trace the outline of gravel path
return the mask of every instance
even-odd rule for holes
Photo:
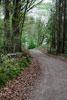
[[[32,54],[39,60],[40,64],[41,73],[40,80],[37,80],[36,84],[35,82],[35,85],[32,90],[30,94],[30,96],[29,100],[67,100],[67,63],[64,62],[60,60],[56,59],[53,58],[48,56],[49,55],[44,54],[38,50],[30,50],[31,54]]]

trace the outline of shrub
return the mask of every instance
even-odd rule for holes
[[[36,44],[32,43],[28,46],[28,49],[32,49],[36,48]]]

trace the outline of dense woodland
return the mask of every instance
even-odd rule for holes
[[[40,79],[41,78],[43,83],[46,79],[47,81],[47,82],[40,90],[39,87],[45,83],[38,85],[38,91],[34,93],[39,93],[39,89],[40,91],[40,96],[43,91],[43,87],[46,88],[44,93],[49,97],[47,100],[51,98],[55,99],[54,98],[54,95],[58,98],[57,95],[63,99],[62,97],[64,94],[64,98],[65,97],[66,87],[66,79],[67,73],[66,69],[65,69],[67,65],[61,61],[53,58],[49,58],[49,54],[51,54],[52,57],[57,56],[64,56],[59,58],[62,58],[62,60],[67,60],[63,58],[66,57],[67,59],[67,0],[0,0],[0,88],[2,88],[0,91],[0,100],[11,100],[21,100],[28,100],[26,99],[17,99],[15,97],[10,99],[9,98],[13,95],[14,91],[16,95],[15,96],[22,96],[22,91],[24,96],[26,96],[23,91],[28,92],[30,91],[25,90],[28,82],[28,86],[31,86],[32,80],[36,78],[37,76],[37,80]],[[7,83],[8,86],[7,86],[2,93],[1,92],[3,89],[3,86]],[[28,49],[37,49],[35,50],[35,54]],[[41,50],[44,50],[45,54],[45,56],[42,56],[44,55],[40,52],[44,52]],[[7,96],[8,97],[7,99],[5,97],[6,95],[3,93],[6,93],[7,91]],[[12,82],[13,82],[16,83],[16,88],[14,83],[14,85],[13,87]],[[22,73],[18,78],[16,77],[21,73]],[[33,55],[37,55],[34,57],[32,57],[31,54]],[[26,70],[24,69],[28,67],[30,68]],[[22,72],[26,71],[27,72],[23,74]],[[17,78],[17,80],[12,80],[12,79]],[[47,57],[46,52],[49,53]],[[58,86],[57,90],[56,90],[57,84]],[[45,96],[42,94],[42,98],[43,97]],[[1,96],[2,94],[2,96],[4,99],[1,98]],[[39,63],[40,59],[42,61]],[[46,85],[48,82],[50,84]],[[17,90],[18,88],[20,91],[20,92]],[[41,77],[40,76],[41,73],[42,73]],[[8,89],[10,87],[9,92]],[[30,87],[33,89],[35,88]],[[43,79],[44,77],[44,81],[43,81]],[[11,82],[10,82],[11,80],[13,81]],[[57,82],[57,83],[54,82],[58,81]],[[24,86],[24,87],[22,86],[23,84]],[[56,95],[55,93],[55,92],[57,93]],[[39,56],[39,61],[38,59]],[[62,94],[62,95],[58,95],[61,94]],[[42,70],[41,68],[42,66]],[[43,78],[42,76],[43,74]],[[28,81],[29,79],[29,83]],[[15,87],[15,91],[14,88]],[[58,90],[59,88],[59,92]],[[12,95],[11,93],[12,91]],[[51,96],[52,94],[52,98]]]
[[[23,29],[25,18],[26,15],[28,11],[34,7],[34,6],[38,5],[41,1],[35,3],[36,0],[0,0],[0,2],[1,6],[0,4],[2,11],[0,12],[4,14],[3,15],[4,18],[0,20],[0,21],[3,25],[0,24],[1,26],[0,28],[2,32],[1,33],[1,41],[2,39],[1,43],[1,46],[2,50],[0,50],[4,53],[15,52],[21,51],[21,37]]]
[[[57,52],[55,53],[63,53],[67,52],[67,24],[67,1],[65,0],[53,0],[52,3],[43,3],[43,0],[38,1],[34,0],[0,0],[0,10],[1,14],[0,23],[0,53],[5,54],[9,53],[18,52],[22,51],[23,48],[27,48],[25,49],[31,48],[30,46],[34,47],[32,48],[42,46],[44,44],[50,45],[50,50],[53,50]],[[43,11],[40,15],[39,13],[39,17],[35,19],[34,16],[27,16],[34,7],[37,7],[38,10],[43,10]],[[42,16],[45,17],[45,16],[48,17],[48,21],[42,20]]]
[[[31,63],[31,59],[32,59],[29,53],[27,52],[23,52],[27,49],[34,49],[34,48],[38,49],[43,48],[47,50],[47,52],[57,54],[62,54],[66,55],[67,53],[67,0],[53,0],[50,2],[46,2],[45,4],[44,0],[0,0],[0,77],[0,87],[1,87],[9,80],[15,77],[23,70]]]
[[[23,29],[26,25],[25,24],[25,20],[28,15],[28,13],[31,9],[35,7],[43,1],[41,0],[36,2],[36,0],[0,0],[0,88],[7,83],[7,81],[12,79],[14,78],[22,72],[20,71],[22,71],[31,63],[31,59],[32,59],[29,53],[28,52],[23,50],[24,48],[23,46],[24,40],[26,45],[25,36],[23,34]]]

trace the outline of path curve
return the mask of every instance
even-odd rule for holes
[[[39,81],[36,82],[34,87],[32,88],[35,88],[31,91],[29,100],[67,100],[67,63],[64,62],[57,59],[55,59],[46,55],[47,54],[43,54],[41,51],[37,50],[30,50],[31,54],[33,54],[38,59],[40,63],[41,73],[42,74]]]

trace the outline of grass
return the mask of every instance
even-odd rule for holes
[[[12,59],[7,58],[4,60],[0,61],[0,88],[4,86],[7,82],[9,80],[13,79],[14,78],[22,72],[20,71],[23,71],[27,66],[28,68],[28,66],[30,63],[30,57],[23,56],[20,58],[10,58]]]

